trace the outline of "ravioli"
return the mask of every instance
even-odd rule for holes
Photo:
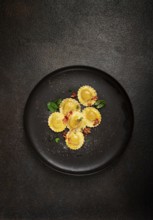
[[[85,106],[91,106],[96,102],[97,98],[97,93],[95,89],[90,86],[87,85],[85,86],[80,87],[79,91],[78,89],[78,98],[80,103]]]
[[[60,105],[60,112],[64,114],[65,115],[66,115],[70,112],[74,112],[75,111],[80,112],[81,108],[79,102],[74,99],[70,98],[67,98],[63,100]]]
[[[99,109],[103,108],[105,105],[105,100],[98,100],[97,93],[95,89],[88,85],[83,85],[85,86],[80,87],[78,91],[74,91],[70,97],[71,98],[66,98],[62,100],[60,99],[57,101],[52,101],[47,104],[47,107],[49,111],[53,112],[49,117],[48,120],[48,124],[49,128],[55,132],[60,132],[64,131],[62,135],[65,139],[65,142],[68,148],[72,150],[76,150],[80,149],[83,145],[85,141],[84,135],[89,135],[91,132],[92,128],[96,127],[101,123],[102,119],[101,112],[100,114]],[[56,139],[55,137],[55,142],[57,143],[61,140],[58,136]],[[68,128],[68,132],[64,129]],[[76,99],[73,98],[78,98],[78,102]]]
[[[66,144],[69,148],[73,150],[77,150],[82,147],[82,146],[84,143],[84,136],[82,132],[78,131],[69,131],[66,136]]]
[[[84,128],[85,128],[86,124],[86,120],[84,118],[83,114],[80,112],[74,112],[70,117],[68,121],[67,127],[71,130],[76,129],[80,130]]]
[[[48,121],[48,125],[52,131],[53,130],[55,132],[61,132],[66,128],[66,124],[64,122],[64,116],[63,114],[59,112],[54,112],[56,113],[53,113],[49,116]]]
[[[87,127],[97,127],[100,123],[102,119],[102,117],[100,113],[96,108],[92,107],[87,107],[83,110],[83,114],[86,120],[86,123]]]

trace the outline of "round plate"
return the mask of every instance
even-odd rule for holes
[[[79,175],[92,173],[100,170],[105,167],[124,150],[131,136],[133,128],[133,112],[131,103],[125,91],[115,79],[102,71],[91,67],[79,66],[71,66],[73,67],[68,67],[57,70],[43,78],[36,86],[31,93],[26,104],[24,115],[24,124],[26,133],[32,145],[40,156],[50,167],[62,172]],[[62,136],[62,133],[55,133],[48,128],[48,118],[50,114],[47,108],[47,103],[52,100],[57,100],[59,97],[63,99],[71,96],[69,90],[76,91],[83,85],[90,85],[97,91],[99,99],[103,99],[106,100],[106,107],[100,110],[103,118],[102,123],[97,127],[92,129],[92,132],[85,139],[85,143],[81,149],[75,151],[68,149]],[[56,137],[60,137],[60,142],[58,143],[54,142]]]

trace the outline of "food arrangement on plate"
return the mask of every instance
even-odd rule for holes
[[[91,129],[98,126],[102,121],[102,116],[99,110],[100,109],[106,106],[105,100],[99,100],[98,97],[97,93],[95,89],[88,85],[84,86],[80,87],[77,93],[71,91],[72,93],[70,98],[60,99],[54,102],[52,101],[47,104],[48,109],[51,113],[48,119],[48,125],[51,130],[58,133],[63,131],[63,137],[65,138],[65,142],[68,148],[72,150],[76,150],[81,148],[84,144],[85,140],[84,136],[89,134],[91,133]],[[55,138],[55,142],[59,143],[60,139],[61,138]],[[64,130],[68,128],[68,131]]]

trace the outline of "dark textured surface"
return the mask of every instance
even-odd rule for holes
[[[153,103],[153,73],[153,4],[151,0],[137,0],[133,1],[123,0],[84,0],[44,1],[0,0],[0,90],[0,207],[0,219],[33,219],[82,220],[89,219],[93,220],[110,219],[153,219],[153,181],[153,122]],[[118,80],[126,90],[133,104],[135,116],[135,126],[132,140],[126,151],[118,162],[100,174],[81,178],[62,175],[47,168],[36,158],[26,142],[22,120],[25,103],[30,92],[35,84],[48,73],[60,67],[78,64],[94,66],[107,72]]]
[[[104,72],[94,68],[82,66],[71,66],[65,68],[59,69],[43,78],[34,88],[27,101],[24,113],[24,128],[29,141],[44,162],[48,164],[51,167],[63,172],[66,172],[76,174],[87,174],[99,171],[109,165],[113,159],[116,159],[125,148],[131,137],[134,122],[132,106],[128,97],[124,90],[117,81]],[[91,130],[91,134],[85,137],[85,143],[79,150],[75,151],[70,150],[66,145],[63,137],[63,133],[56,133],[50,130],[48,126],[48,118],[50,114],[46,106],[49,100],[58,100],[59,97],[63,99],[69,97],[72,93],[68,92],[69,88],[76,92],[82,85],[89,85],[96,89],[99,99],[105,99],[107,104],[105,108],[99,110],[102,116],[102,121],[99,126]],[[58,145],[55,141],[56,136],[60,138]]]

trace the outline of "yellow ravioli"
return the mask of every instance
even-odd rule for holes
[[[64,114],[65,115],[66,115],[70,112],[72,112],[76,111],[80,112],[81,107],[80,106],[79,102],[74,99],[70,98],[67,98],[63,100],[60,105],[60,112]]]
[[[87,85],[85,86],[80,87],[79,91],[78,89],[78,98],[81,104],[85,106],[91,106],[96,102],[97,98],[97,93],[95,89],[90,86]]]
[[[48,125],[52,131],[53,130],[55,132],[61,132],[66,128],[66,124],[62,121],[64,120],[64,115],[62,113],[56,112],[54,113],[53,113],[49,116],[48,121]]]
[[[79,129],[80,130],[86,127],[86,120],[84,118],[83,114],[80,112],[73,112],[73,113],[70,117],[68,121],[67,127],[71,130],[75,129]]]
[[[92,107],[88,107],[83,110],[83,114],[86,120],[87,127],[97,127],[100,123],[102,119],[102,117],[100,113],[96,108]]]
[[[78,131],[69,131],[67,134],[66,139],[66,143],[69,148],[73,150],[77,150],[77,149],[81,148],[84,143],[84,134],[83,136],[82,132]]]

